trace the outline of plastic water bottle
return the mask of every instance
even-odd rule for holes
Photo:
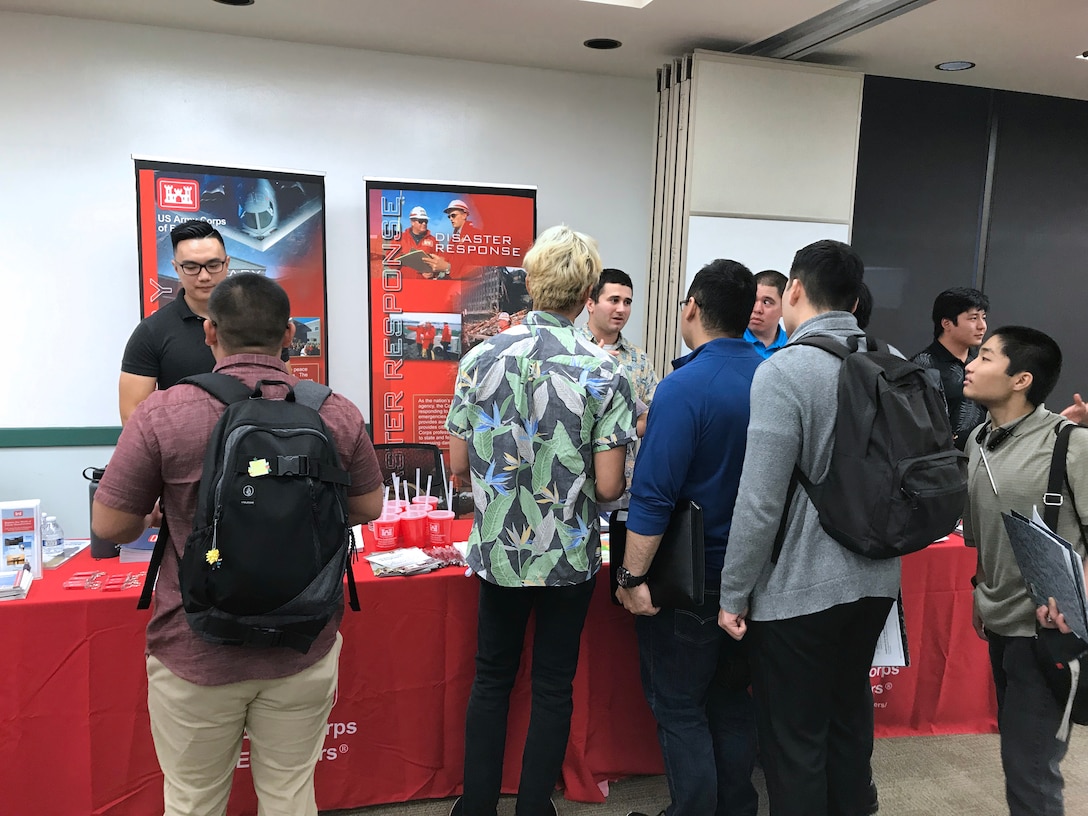
[[[55,516],[47,516],[45,523],[42,530],[43,548],[43,556],[47,559],[63,554],[64,548],[64,534]]]

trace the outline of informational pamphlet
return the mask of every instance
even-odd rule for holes
[[[42,545],[40,525],[41,504],[39,499],[20,500],[0,502],[0,535],[2,539],[0,546],[0,570],[15,570],[28,564],[34,578],[42,578]]]

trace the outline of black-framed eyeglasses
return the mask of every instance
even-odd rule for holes
[[[697,306],[701,307],[701,303],[693,296],[689,296],[679,301],[679,305],[681,309],[686,306],[689,301],[694,301]]]
[[[414,218],[410,218],[410,221],[416,223],[428,224],[428,219]]]
[[[202,264],[190,261],[182,262],[177,264],[183,273],[190,276],[195,276],[199,274],[202,269],[206,269],[210,275],[215,275],[222,271],[226,264],[226,259],[214,259]]]

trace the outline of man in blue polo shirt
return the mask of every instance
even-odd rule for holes
[[[636,618],[643,687],[656,719],[671,799],[670,816],[704,816],[728,812],[737,816],[756,816],[758,796],[751,782],[755,753],[755,729],[744,644],[733,641],[717,625],[720,578],[745,451],[751,381],[762,359],[742,337],[753,309],[757,288],[750,270],[733,260],[716,260],[697,273],[682,304],[681,331],[685,344],[695,351],[673,362],[675,370],[658,385],[632,480],[626,554],[618,574],[617,598]],[[645,578],[674,508],[689,499],[703,507],[706,593],[702,606],[684,610],[653,607]]]
[[[765,270],[754,275],[757,290],[755,302],[744,337],[765,360],[786,344],[788,337],[780,324],[782,313],[782,297],[787,280],[786,276],[776,270]]]

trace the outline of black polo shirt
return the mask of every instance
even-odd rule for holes
[[[122,372],[155,378],[159,389],[166,389],[188,376],[213,371],[215,361],[211,349],[206,345],[202,318],[191,311],[184,298],[183,288],[174,300],[140,322],[132,334],[126,346],[121,365]]]

